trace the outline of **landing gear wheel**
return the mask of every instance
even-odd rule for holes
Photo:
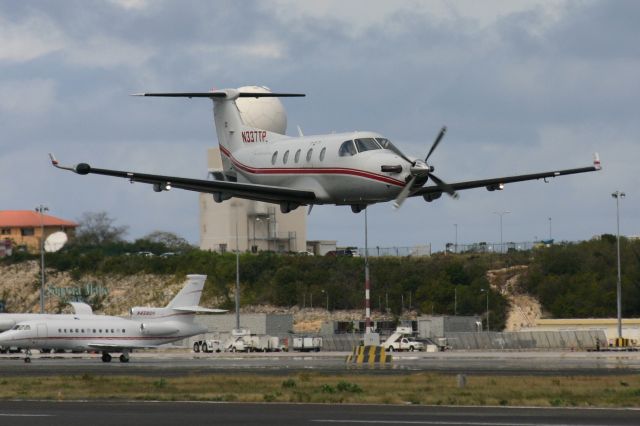
[[[193,350],[195,354],[196,353],[200,352],[200,346],[198,342],[194,342],[193,346]]]
[[[106,363],[111,362],[112,358],[110,354],[105,352],[105,353],[102,354],[102,361]]]
[[[25,353],[24,363],[30,363],[31,361],[31,352],[28,348]]]
[[[119,359],[121,363],[128,363],[129,361],[129,355],[124,353],[120,355]]]
[[[208,345],[205,343],[203,343],[202,346],[202,352],[208,352]]]
[[[25,363],[31,363],[31,358],[29,357],[25,357],[24,360]]]

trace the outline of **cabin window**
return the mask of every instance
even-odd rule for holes
[[[75,332],[78,333],[79,333],[79,329],[75,329]]]
[[[99,329],[99,333],[102,333],[104,331],[101,329]]]
[[[93,329],[92,332],[95,333],[96,333],[96,329]]]
[[[60,329],[58,329],[58,332],[60,333],[63,331]]]
[[[272,156],[271,162],[273,166],[274,165],[275,165],[277,159],[278,151],[275,151]]]
[[[321,151],[319,157],[320,161],[323,161],[326,153],[326,147],[323,147]]]
[[[287,150],[284,154],[283,159],[283,163],[286,164],[288,160],[289,152],[289,150]]]
[[[125,333],[125,329],[122,329],[122,333]]]
[[[81,329],[81,332],[83,333],[86,331],[83,329]]]
[[[64,329],[64,333],[67,333],[67,329]]]
[[[115,332],[114,329],[111,329],[111,333],[114,333]]]
[[[348,141],[343,142],[339,149],[339,156],[343,157],[344,156],[351,156],[356,155],[357,151],[353,142],[353,141],[350,140]]]
[[[359,139],[355,139],[354,141],[358,150],[358,152],[362,152],[370,150],[374,150],[381,149],[380,145],[372,138],[361,138]]]
[[[307,153],[306,157],[306,161],[309,162],[311,161],[312,154],[314,149],[310,148]]]
[[[302,149],[298,149],[296,152],[294,159],[295,163],[298,163],[300,158],[301,150]]]

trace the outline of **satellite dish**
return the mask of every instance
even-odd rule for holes
[[[55,252],[61,249],[65,244],[68,240],[66,233],[61,231],[53,233],[47,237],[44,243],[44,250],[47,252]]]

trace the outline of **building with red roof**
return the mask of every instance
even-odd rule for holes
[[[45,214],[41,215],[38,211],[22,210],[0,210],[0,241],[10,240],[14,246],[24,246],[30,251],[35,252],[39,251],[40,245],[43,238],[45,239],[54,232],[62,231],[66,233],[69,238],[73,237],[77,223]]]

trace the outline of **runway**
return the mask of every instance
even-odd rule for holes
[[[131,355],[131,363],[122,364],[115,359],[110,363],[103,363],[97,354],[33,355],[31,364],[25,364],[22,359],[23,355],[0,355],[0,376],[24,376],[82,374],[127,374],[170,377],[196,373],[202,374],[211,373],[249,372],[256,374],[283,374],[301,371],[315,371],[331,374],[347,372],[356,373],[401,375],[408,372],[429,371],[455,374],[460,373],[510,375],[584,375],[629,374],[640,372],[640,352],[467,352],[457,351],[433,353],[396,353],[392,362],[388,365],[376,366],[347,364],[345,360],[347,353],[340,352],[298,353],[248,353],[195,354],[185,349],[177,350],[165,350],[136,352]]]
[[[139,426],[220,424],[229,425],[245,425],[249,424],[270,425],[356,425],[367,424],[390,425],[531,426],[588,425],[592,426],[617,425],[636,425],[640,411],[623,409],[548,409],[534,408],[398,406],[360,405],[282,404],[277,403],[257,404],[233,403],[167,402],[98,402],[90,401],[68,402],[36,401],[10,401],[0,403],[0,423],[16,426],[64,425],[69,426],[135,424]]]

